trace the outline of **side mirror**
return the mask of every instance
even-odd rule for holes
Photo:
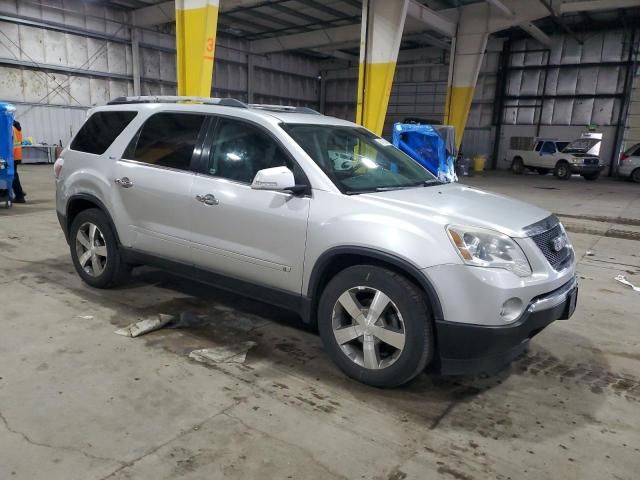
[[[258,171],[251,185],[251,188],[257,190],[262,190],[286,192],[297,194],[302,193],[309,188],[305,185],[296,185],[293,173],[289,168],[283,166],[279,167],[276,167],[264,169]]]

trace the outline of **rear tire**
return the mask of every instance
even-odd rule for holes
[[[597,172],[585,174],[582,174],[582,176],[585,180],[590,181],[594,181],[598,179],[600,175],[600,173],[599,171]]]
[[[524,163],[521,157],[516,157],[513,159],[512,166],[512,170],[514,174],[520,175],[524,173],[525,169]]]
[[[424,370],[434,354],[434,339],[431,315],[422,291],[404,276],[388,269],[369,265],[357,265],[341,271],[328,284],[321,295],[318,312],[318,326],[323,343],[331,358],[346,375],[365,384],[378,387],[394,387],[407,383]]]
[[[554,174],[558,179],[563,180],[569,180],[572,175],[570,166],[567,161],[562,160],[557,163],[554,170]]]
[[[110,222],[104,213],[98,209],[87,209],[79,213],[73,221],[69,233],[71,257],[76,271],[85,283],[96,288],[108,288],[116,286],[125,281],[130,269],[122,260],[117,242]]]
[[[636,183],[640,183],[640,168],[636,168],[631,174],[630,177],[632,181]]]
[[[538,173],[538,174],[543,175],[547,175],[549,173],[549,169],[547,168],[538,168],[536,169]]]

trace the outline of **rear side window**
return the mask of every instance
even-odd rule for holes
[[[124,154],[125,158],[153,165],[183,170],[189,170],[194,149],[205,119],[205,115],[198,114],[172,113],[156,113],[148,119],[133,139]]]
[[[81,128],[71,144],[70,148],[73,150],[99,155],[103,154],[138,113],[134,111],[106,111],[104,112],[96,112],[87,120]]]

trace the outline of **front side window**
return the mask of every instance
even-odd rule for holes
[[[83,125],[73,140],[70,146],[72,150],[99,155],[102,155],[136,116],[138,112],[132,111],[103,111],[92,114]]]
[[[153,165],[183,170],[189,170],[194,149],[201,129],[205,119],[205,115],[198,114],[176,113],[167,112],[154,114],[147,120],[133,139],[124,154],[125,158]]]
[[[542,153],[551,154],[555,153],[555,147],[553,143],[554,142],[545,142],[541,150]]]
[[[344,126],[302,124],[285,124],[281,126],[306,152],[343,193],[351,194],[407,188],[439,184],[438,180],[417,162],[382,138],[377,137],[363,128]]]
[[[216,127],[209,160],[206,168],[209,175],[220,177],[235,181],[246,183],[251,183],[259,170],[281,166],[286,166],[292,170],[297,179],[297,168],[276,142],[268,134],[257,127],[248,123],[231,119],[221,118]]]

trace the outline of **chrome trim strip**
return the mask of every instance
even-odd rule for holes
[[[567,295],[577,287],[577,277],[574,276],[573,279],[565,284],[557,290],[543,297],[539,298],[530,304],[526,310],[530,313],[550,309],[555,307],[566,301]]]
[[[559,219],[554,215],[552,215],[540,221],[530,225],[523,228],[523,231],[527,237],[535,236],[541,234],[554,228],[560,223]]]
[[[186,170],[170,167],[148,163],[140,161],[123,158],[119,158],[115,161],[132,164],[138,166],[148,167],[161,170],[165,170],[180,173],[194,175],[195,177],[196,172],[192,170]]]

